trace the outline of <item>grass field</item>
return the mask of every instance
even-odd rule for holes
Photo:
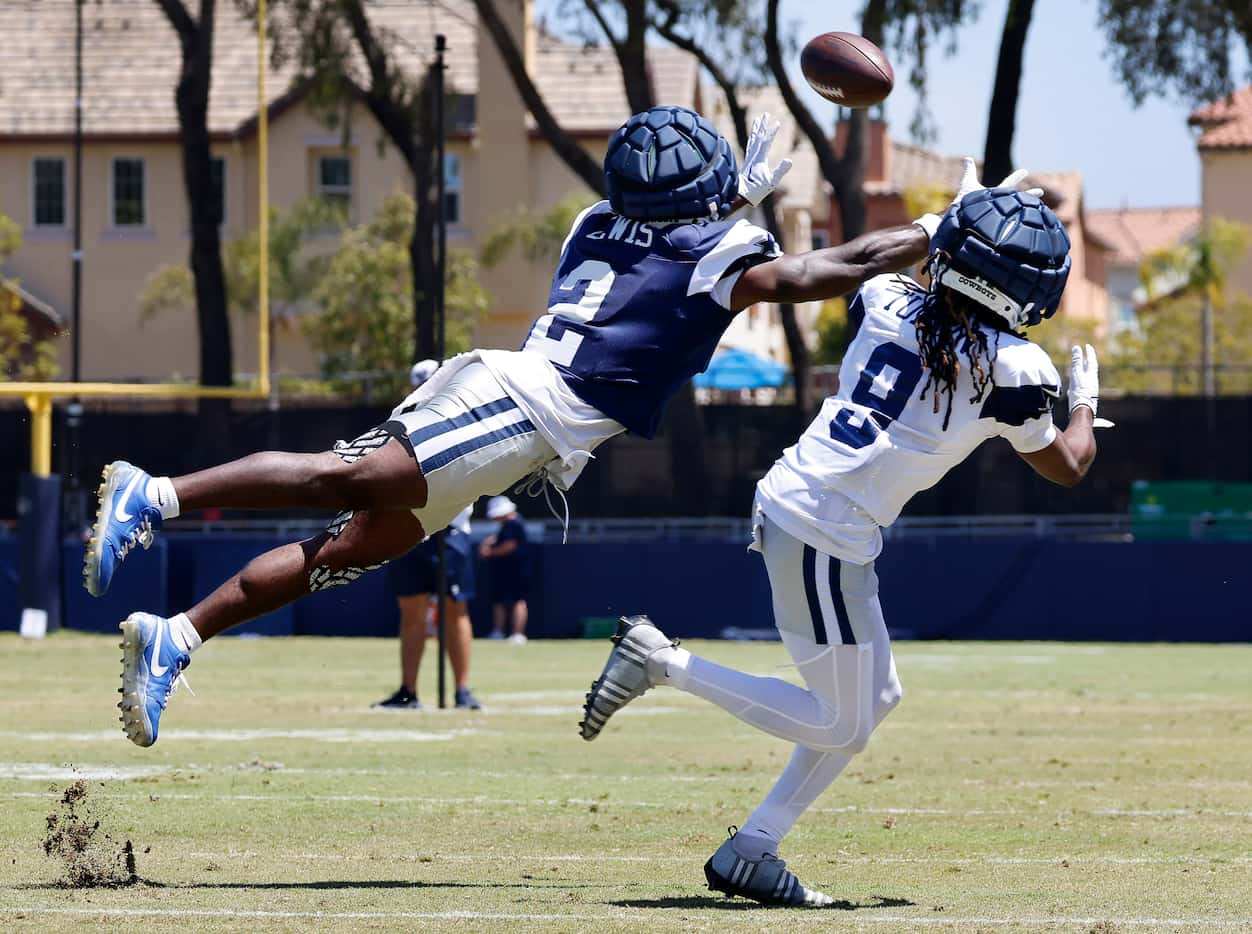
[[[176,694],[155,748],[141,751],[125,740],[116,721],[117,640],[69,633],[31,643],[3,633],[0,637],[0,930],[110,930],[807,931],[1035,931],[1252,930],[1252,646],[905,643],[896,647],[905,701],[788,840],[784,855],[804,880],[841,900],[836,911],[765,910],[706,891],[701,868],[729,825],[741,822],[776,777],[788,754],[786,746],[679,692],[656,691],[623,712],[593,745],[575,733],[582,693],[601,665],[608,642],[477,643],[473,681],[487,711],[370,712],[366,707],[396,686],[395,644],[376,640],[219,640],[200,651],[189,673],[198,695]],[[126,889],[67,889],[56,884],[61,869],[40,849],[47,815],[74,774],[86,777],[104,829],[135,844],[141,883]],[[757,673],[775,673],[785,654],[778,644],[703,643],[692,650]],[[429,702],[434,682],[428,659],[421,686]]]

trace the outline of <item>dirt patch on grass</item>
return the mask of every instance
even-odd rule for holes
[[[134,848],[130,840],[119,841],[101,827],[101,820],[96,815],[96,808],[90,797],[90,785],[81,779],[67,786],[62,792],[55,808],[46,816],[46,829],[42,845],[47,856],[61,863],[63,871],[61,884],[74,888],[114,888],[135,885],[138,881]]]

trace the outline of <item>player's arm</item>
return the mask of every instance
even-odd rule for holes
[[[503,557],[512,554],[518,550],[518,541],[515,539],[509,539],[492,545],[484,554],[485,557]]]
[[[795,303],[835,298],[851,292],[866,280],[880,274],[902,270],[924,259],[929,251],[929,235],[921,226],[914,224],[869,233],[839,246],[778,258],[749,267],[739,277],[731,294],[731,310],[736,312],[759,302],[780,302]]]
[[[1052,482],[1065,487],[1073,487],[1083,479],[1095,458],[1097,449],[1093,428],[1094,412],[1085,405],[1079,405],[1070,414],[1069,424],[1064,432],[1057,433],[1051,444],[1039,451],[1019,454],[1039,475]]]
[[[1070,421],[1064,432],[1057,433],[1050,445],[1038,451],[1019,454],[1036,472],[1053,483],[1068,487],[1074,487],[1084,478],[1096,456],[1097,447],[1094,435],[1099,390],[1097,358],[1093,347],[1086,344],[1086,355],[1078,345],[1072,349],[1069,391],[1070,409]],[[1112,426],[1105,419],[1100,427]]]

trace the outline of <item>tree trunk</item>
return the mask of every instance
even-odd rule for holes
[[[713,78],[726,97],[729,112],[740,148],[746,150],[749,134],[746,109],[741,103],[736,85],[718,61],[690,37],[678,33],[674,26],[677,7],[672,4],[663,7],[667,15],[653,19],[653,26],[663,38],[696,57]],[[786,343],[791,361],[796,409],[807,415],[811,401],[809,388],[810,354],[797,318],[795,306],[790,303],[779,303],[779,310]],[[783,240],[775,197],[770,197],[761,205],[766,228],[781,245]]]
[[[779,303],[780,316],[786,344],[791,361],[795,398],[795,408],[806,415],[809,411],[811,402],[809,373],[811,366],[809,349],[806,343],[797,317],[795,305],[791,303]],[[774,197],[770,196],[761,205],[767,230],[782,244],[781,226]]]
[[[647,0],[624,0],[626,11],[627,31],[626,36],[619,49],[619,59],[621,63],[624,86],[628,103],[632,113],[642,112],[656,105],[656,100],[646,56],[646,36],[648,28],[647,11]]]
[[[1023,63],[1022,56],[1034,8],[1034,0],[1010,0],[1004,22],[992,98],[990,106],[982,175],[987,184],[995,184],[1013,171],[1012,146]]]
[[[515,86],[543,135],[556,153],[587,186],[601,197],[607,195],[601,163],[590,155],[557,122],[528,74],[521,54],[512,36],[499,16],[492,0],[473,0],[479,17],[488,30],[513,79]]]
[[[182,65],[175,95],[181,135],[183,176],[191,223],[190,264],[194,278],[200,348],[200,384],[208,386],[231,386],[233,381],[233,359],[215,194],[211,178],[211,153],[207,120],[211,74],[215,0],[202,0],[199,24],[193,22],[176,0],[168,0],[162,5],[169,16],[171,3],[179,9],[169,19],[179,35],[182,51]]]
[[[193,21],[179,0],[157,0],[180,40],[182,63],[174,97],[180,125],[183,176],[191,223],[190,266],[193,274],[199,342],[200,385],[208,386],[231,386],[233,382],[233,353],[215,195],[212,183],[210,142],[207,121],[212,69],[215,0],[201,0],[199,22]],[[231,400],[202,398],[197,401],[201,427],[192,459],[196,468],[216,461],[222,446],[229,443]]]

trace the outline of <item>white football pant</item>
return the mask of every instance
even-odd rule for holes
[[[806,545],[763,516],[754,548],[763,554],[770,582],[775,619],[783,641],[808,689],[774,678],[753,676],[677,650],[678,659],[668,666],[667,683],[712,702],[752,726],[796,744],[791,760],[773,789],[740,831],[767,837],[776,845],[802,814],[867,743],[873,730],[899,702],[902,694],[877,593],[878,583],[872,565],[849,564]]]

